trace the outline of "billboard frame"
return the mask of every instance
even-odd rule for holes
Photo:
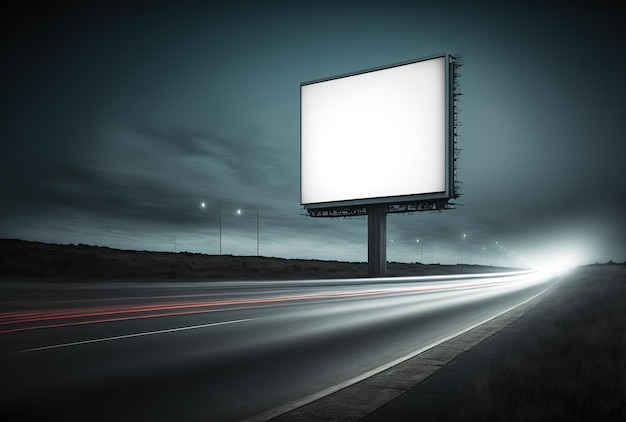
[[[451,55],[446,53],[441,53],[391,64],[300,83],[300,201],[305,210],[307,215],[314,217],[346,217],[358,215],[366,215],[368,206],[376,205],[385,207],[387,213],[394,213],[428,211],[447,209],[452,207],[449,201],[460,196],[458,183],[456,179],[456,162],[458,151],[456,147],[458,119],[458,111],[457,100],[459,95],[458,88],[458,70],[461,65],[458,56]],[[444,191],[405,195],[362,198],[312,203],[303,203],[302,145],[303,135],[302,90],[305,86],[394,68],[426,61],[445,57],[445,141],[445,176]]]

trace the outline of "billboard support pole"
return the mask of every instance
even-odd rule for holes
[[[368,224],[368,275],[371,277],[382,277],[387,275],[386,248],[386,219],[387,209],[386,205],[380,204],[376,204],[367,206]]]

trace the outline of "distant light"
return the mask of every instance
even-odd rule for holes
[[[555,261],[550,267],[549,270],[552,272],[558,273],[562,273],[567,271],[577,266],[577,264],[573,261],[569,259],[565,258],[563,259]]]
[[[561,274],[566,272],[576,267],[581,264],[582,260],[580,255],[572,252],[568,252],[545,258],[540,261],[542,261],[538,266],[543,269],[548,271],[554,274]]]
[[[241,214],[241,209],[238,209],[237,212],[238,215]]]
[[[202,202],[201,205],[202,208],[205,208],[206,206],[205,202]]]

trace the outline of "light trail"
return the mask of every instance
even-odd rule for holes
[[[502,285],[514,285],[518,283],[527,283],[544,279],[546,274],[540,272],[522,271],[523,272],[508,273],[441,276],[411,277],[364,279],[350,279],[350,281],[363,281],[368,284],[383,283],[390,285],[384,287],[348,289],[349,285],[339,285],[343,290],[271,297],[227,299],[208,301],[192,301],[161,303],[146,305],[127,305],[66,309],[55,311],[13,312],[0,313],[0,326],[6,326],[0,332],[2,334],[24,331],[101,323],[204,313],[232,310],[248,309],[256,307],[278,305],[299,301],[324,300],[395,294],[411,294],[466,289],[472,289]],[[447,283],[442,280],[452,280]],[[330,280],[324,280],[327,284]]]
[[[15,294],[10,306],[30,303],[31,310],[0,313],[0,340],[3,344],[2,372],[11,387],[10,394],[27,404],[35,400],[47,413],[67,416],[70,421],[76,401],[86,413],[97,407],[106,407],[101,420],[119,420],[119,409],[135,409],[151,419],[173,420],[184,409],[187,416],[200,415],[213,420],[240,420],[296,406],[341,389],[407,359],[542,294],[556,278],[544,272],[517,272],[485,276],[457,276],[434,279],[421,277],[350,280],[258,281],[241,283],[201,283],[180,285],[180,295],[171,294],[176,285],[145,286],[100,284],[87,291],[77,288],[58,291],[55,286],[38,286]],[[95,396],[84,389],[85,384],[103,391]],[[136,396],[136,390],[150,393]],[[245,408],[236,404],[246,401]]]
[[[244,422],[265,422],[330,395],[340,390],[344,389],[402,363],[419,355],[437,346],[493,320],[523,305],[540,296],[553,287],[555,283],[551,283],[550,285],[538,293],[506,309],[488,317],[476,323],[457,332],[451,334],[398,358],[378,366],[370,370],[344,381],[326,388],[322,390],[254,416],[246,419]]]

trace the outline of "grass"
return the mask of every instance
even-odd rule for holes
[[[461,421],[532,421],[555,420],[580,421],[600,420],[605,421],[626,421],[626,265],[595,265],[577,269],[565,278],[557,289],[538,305],[547,310],[535,329],[519,341],[511,343],[501,359],[492,362],[488,368],[483,368],[468,380],[465,401],[460,407]]]
[[[0,239],[0,280],[70,281],[74,282],[108,280],[216,280],[239,279],[270,279],[341,278],[366,277],[368,272],[367,262],[350,262],[247,256],[217,255],[183,252],[163,252],[124,250],[86,245],[62,245],[6,239]],[[495,272],[508,270],[504,268],[470,265],[423,265],[419,263],[392,263],[388,263],[388,275],[393,276],[436,275],[463,273]]]

